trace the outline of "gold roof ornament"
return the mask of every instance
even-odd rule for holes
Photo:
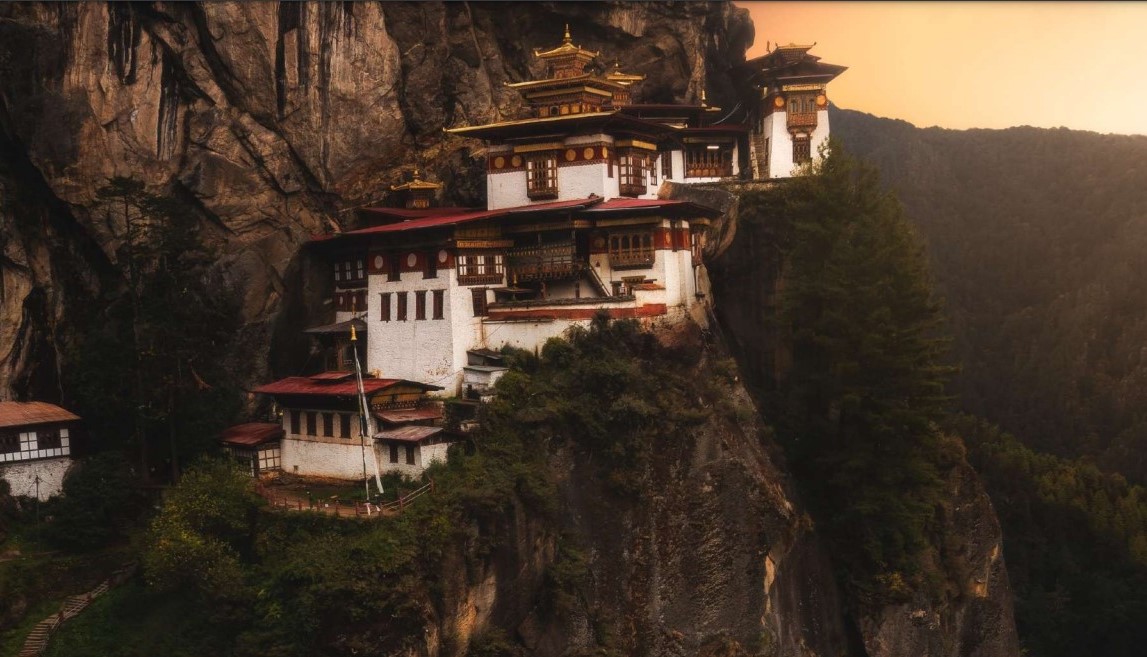
[[[549,59],[567,57],[589,61],[599,56],[599,52],[587,50],[573,44],[568,24],[568,22],[565,27],[562,44],[552,49],[543,51],[539,48],[534,49],[535,56],[541,59]]]
[[[710,112],[716,112],[721,110],[721,108],[716,106],[712,106],[708,105],[707,101],[706,90],[702,87],[700,98],[700,107],[704,110]]]
[[[396,185],[392,185],[389,190],[393,191],[424,190],[436,190],[442,188],[442,184],[431,182],[421,180],[419,168],[415,168],[413,172],[412,181]]]
[[[644,81],[646,75],[640,74],[629,74],[621,71],[619,60],[615,59],[612,70],[604,76],[609,80],[625,86],[629,86],[636,82]]]

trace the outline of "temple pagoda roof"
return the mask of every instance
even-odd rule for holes
[[[437,183],[421,180],[419,171],[415,168],[412,181],[390,186],[390,191],[426,190],[436,190],[442,187],[441,183]]]
[[[791,43],[785,46],[778,46],[769,53],[747,61],[745,65],[754,69],[757,76],[783,83],[812,82],[826,82],[830,81],[845,71],[848,67],[822,62],[820,57],[807,53],[814,45],[800,45]]]
[[[670,127],[641,119],[617,110],[601,112],[592,112],[551,117],[520,119],[476,126],[446,129],[446,132],[462,136],[486,139],[494,139],[535,136],[545,134],[543,128],[551,128],[553,132],[560,132],[566,134],[579,130],[594,128],[599,129],[608,128],[658,136],[666,134],[672,130]]]
[[[573,44],[568,24],[566,24],[562,44],[554,48],[547,50],[543,50],[539,48],[534,48],[534,55],[541,59],[550,59],[568,57],[575,57],[588,60],[595,58],[601,53],[588,50]]]

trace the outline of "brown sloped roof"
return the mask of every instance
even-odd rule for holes
[[[82,418],[60,407],[50,403],[34,401],[30,402],[0,401],[0,428],[62,422],[76,421]]]
[[[253,447],[269,442],[280,440],[285,433],[279,424],[271,423],[246,423],[230,427],[221,434],[221,441],[226,444],[247,447]]]

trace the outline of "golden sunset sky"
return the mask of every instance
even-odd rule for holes
[[[750,10],[756,29],[756,41],[747,56],[765,54],[767,42],[818,44],[811,52],[829,62],[850,67],[828,86],[828,96],[837,106],[908,121],[920,127],[971,128],[1001,128],[1020,125],[1073,128],[1104,133],[1147,134],[1147,3],[816,2],[741,2],[735,3]]]

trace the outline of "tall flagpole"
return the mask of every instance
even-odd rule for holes
[[[367,502],[370,498],[369,487],[369,477],[366,464],[366,441],[369,430],[368,425],[368,409],[359,359],[357,349],[357,337],[353,317],[351,323],[351,345],[354,363],[358,394],[360,439],[362,450],[362,457],[364,481],[364,486]],[[380,494],[384,491],[377,465],[377,459],[375,459],[375,472],[376,484]]]

